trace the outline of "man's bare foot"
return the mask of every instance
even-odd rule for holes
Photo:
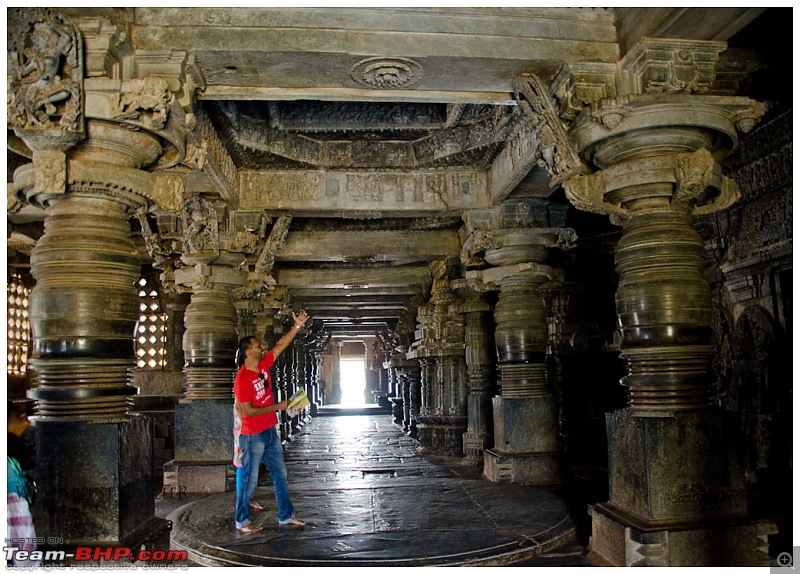
[[[264,506],[257,502],[253,501],[249,502],[249,507],[252,511],[257,512],[264,510]]]
[[[289,520],[285,522],[279,522],[280,527],[296,529],[302,529],[306,527],[306,523],[294,517]]]
[[[261,531],[264,529],[263,526],[259,526],[252,523],[242,527],[238,529],[239,533],[246,535],[256,533]]]

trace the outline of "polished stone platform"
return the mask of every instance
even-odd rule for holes
[[[492,483],[481,477],[481,468],[461,466],[456,460],[426,456],[416,441],[404,435],[387,414],[315,417],[285,448],[291,495],[298,516],[309,524],[302,532],[278,527],[275,501],[269,476],[263,468],[255,499],[267,508],[251,517],[264,531],[243,537],[233,525],[234,492],[193,500],[168,514],[174,524],[171,540],[172,549],[187,550],[192,563],[210,566],[357,566],[560,565],[587,566],[568,505],[552,490],[519,485]]]

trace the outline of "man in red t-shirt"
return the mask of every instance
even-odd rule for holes
[[[295,325],[267,353],[258,337],[243,337],[239,345],[239,358],[241,366],[234,380],[234,392],[236,404],[242,415],[242,426],[239,442],[242,451],[241,486],[237,489],[235,521],[236,528],[244,535],[260,531],[264,528],[250,522],[250,501],[258,482],[259,463],[263,461],[270,473],[277,501],[279,525],[302,529],[306,524],[294,516],[294,510],[288,494],[288,479],[283,457],[283,450],[279,433],[277,412],[288,408],[288,401],[275,402],[275,395],[269,371],[280,354],[286,349],[309,318],[304,310],[298,315],[292,314]]]

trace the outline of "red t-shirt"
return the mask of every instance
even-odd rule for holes
[[[255,407],[269,406],[275,403],[272,383],[268,371],[273,365],[275,360],[274,353],[270,350],[258,364],[259,372],[254,372],[243,365],[237,373],[234,380],[234,393],[236,401],[244,403],[249,402]],[[243,415],[241,433],[247,435],[256,434],[278,425],[278,418],[276,412],[249,417]]]

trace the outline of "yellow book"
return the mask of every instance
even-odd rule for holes
[[[289,405],[287,411],[290,416],[294,416],[302,410],[309,406],[310,402],[305,391],[301,389],[294,393],[289,399]]]

